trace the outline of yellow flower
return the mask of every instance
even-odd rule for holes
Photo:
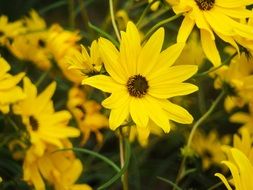
[[[12,104],[26,97],[25,96],[25,95],[20,87],[18,86],[17,85],[23,77],[24,77],[25,73],[20,73],[14,76],[10,75],[12,74],[7,73],[10,69],[10,65],[7,63],[5,59],[0,57],[0,69],[1,67],[0,74],[0,111],[4,113],[8,113],[10,109],[10,104]]]
[[[25,29],[23,26],[22,21],[11,22],[8,22],[8,17],[3,15],[4,16],[0,16],[0,45],[5,45],[9,43],[13,38],[22,33],[26,30]]]
[[[225,176],[220,173],[216,173],[215,176],[219,177],[222,181],[228,190],[232,190],[232,188],[229,183],[230,182],[232,183],[236,190],[246,190],[253,189],[253,174],[252,176],[253,170],[253,166],[252,164],[245,154],[238,149],[234,148],[227,148],[229,147],[225,148],[225,151],[228,157],[228,161],[222,161],[222,163],[226,165],[228,167],[231,172],[233,179],[228,181],[225,177]]]
[[[101,107],[99,104],[92,100],[87,100],[85,93],[81,89],[77,87],[73,87],[69,92],[69,96],[67,104],[68,107],[74,116],[81,131],[83,136],[82,139],[81,144],[85,144],[89,139],[92,132],[96,134],[95,135],[99,145],[103,142],[103,136],[100,130],[108,126],[108,120],[105,116],[100,113]]]
[[[160,28],[150,38],[142,48],[139,33],[134,23],[129,22],[127,26],[126,32],[121,31],[121,39],[120,50],[119,52],[111,42],[103,38],[99,38],[99,46],[102,59],[106,70],[110,76],[104,75],[97,75],[83,80],[83,84],[89,85],[111,94],[111,96],[103,101],[102,105],[111,110],[109,121],[109,125],[112,130],[116,129],[129,118],[129,114],[138,127],[147,127],[150,120],[163,129],[166,133],[170,131],[170,126],[169,119],[181,123],[191,123],[193,119],[191,115],[183,108],[170,102],[167,98],[189,94],[197,90],[197,86],[187,83],[181,83],[197,72],[197,66],[190,65],[172,66],[172,65],[178,57],[184,46],[183,44],[177,44],[172,46],[161,52],[164,38],[164,29]]]
[[[86,190],[91,190],[92,188],[85,184],[74,184],[81,174],[83,170],[83,166],[80,160],[76,158],[73,152],[68,151],[58,152],[53,152],[57,150],[57,147],[50,145],[46,145],[46,149],[43,155],[37,155],[34,150],[33,146],[28,149],[23,165],[24,180],[33,185],[36,190],[45,190],[45,184],[44,180],[54,187],[55,190],[73,190],[77,189]],[[62,142],[65,148],[70,148],[72,147],[71,143],[67,140]]]
[[[47,46],[48,42],[48,38],[49,32],[47,31],[41,31],[37,32],[33,32],[21,35],[18,36],[14,38],[13,42],[7,46],[12,53],[18,58],[22,60],[29,61],[33,63],[39,68],[43,70],[47,70],[51,68],[52,65],[50,60],[52,56]]]
[[[37,90],[36,86],[32,84],[28,78],[24,78],[24,91],[27,97],[13,106],[14,113],[21,115],[22,121],[25,125],[30,136],[31,145],[32,143],[36,148],[37,154],[42,155],[45,149],[45,143],[52,144],[60,148],[63,147],[61,140],[70,137],[75,137],[79,136],[79,130],[71,127],[67,126],[68,122],[71,117],[70,113],[66,110],[55,112],[53,107],[53,103],[51,99],[56,87],[56,83],[54,82],[49,85],[44,91],[37,95]]]
[[[102,65],[102,61],[99,52],[98,44],[96,40],[95,39],[92,43],[90,49],[89,47],[90,52],[90,56],[89,54],[84,46],[81,45],[81,52],[77,51],[73,52],[73,55],[69,57],[66,57],[66,62],[68,62],[70,64],[69,69],[74,69],[79,70],[84,74],[89,76],[100,72]]]
[[[252,101],[249,105],[249,111],[248,113],[244,112],[237,112],[230,117],[230,121],[233,122],[238,123],[244,125],[241,127],[247,128],[251,133],[252,135],[253,133],[253,103]]]
[[[220,140],[219,139],[217,132],[213,131],[212,131],[207,135],[202,132],[196,133],[196,134],[193,139],[192,146],[193,150],[202,158],[202,165],[205,170],[209,168],[213,164],[218,164],[223,160],[225,159],[225,155],[223,153],[221,148],[221,144],[224,144],[227,139],[225,138],[224,138]]]
[[[253,16],[252,12],[246,9],[246,6],[252,4],[252,1],[248,0],[242,1],[218,0],[180,0],[179,3],[173,6],[173,9],[176,14],[180,13],[184,13],[185,18],[184,19],[178,33],[177,40],[179,42],[185,42],[192,30],[195,24],[200,29],[201,41],[202,46],[205,53],[208,59],[212,62],[215,67],[221,64],[221,60],[215,42],[215,37],[214,33],[225,42],[229,43],[233,46],[238,50],[239,49],[234,38],[239,36],[244,37],[248,39],[253,39],[253,28],[245,24],[238,22],[238,20],[248,18]]]
[[[214,84],[215,88],[224,88],[225,85],[229,90],[230,96],[226,98],[225,103],[226,109],[229,110],[235,105],[240,107],[249,102],[253,100],[252,94],[253,92],[253,74],[252,76],[253,68],[253,59],[248,59],[244,52],[241,56],[236,56],[231,62],[229,66],[224,66],[215,72],[216,78],[215,82]]]

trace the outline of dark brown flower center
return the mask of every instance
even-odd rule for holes
[[[33,131],[37,131],[39,127],[39,123],[37,119],[33,116],[30,116],[29,118],[29,122],[31,126]]]
[[[4,34],[4,32],[2,31],[0,31],[0,36],[1,38]]]
[[[206,11],[212,9],[214,5],[215,1],[216,0],[195,0],[195,1],[198,6],[200,10],[202,10]]]
[[[45,41],[41,39],[39,39],[38,42],[39,47],[44,48],[46,45]]]
[[[149,87],[148,82],[144,76],[143,78],[143,76],[139,74],[137,75],[132,76],[128,79],[127,84],[127,88],[130,95],[135,97],[139,98],[143,97],[146,94]]]

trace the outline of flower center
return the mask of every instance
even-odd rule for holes
[[[41,39],[39,39],[38,42],[39,47],[44,48],[46,45],[45,41]]]
[[[39,123],[37,119],[33,116],[30,116],[29,118],[29,122],[31,126],[33,131],[37,131],[39,127]]]
[[[132,76],[128,79],[127,84],[127,88],[130,95],[138,98],[141,98],[146,94],[149,87],[148,82],[144,76],[143,78],[143,76],[139,74],[137,75]]]
[[[204,10],[204,11],[212,9],[214,5],[215,1],[216,0],[195,0],[196,4],[198,5],[199,9]]]

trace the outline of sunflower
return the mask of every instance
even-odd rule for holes
[[[103,38],[99,38],[99,46],[101,55],[105,68],[109,75],[97,75],[83,80],[83,84],[89,85],[112,94],[102,102],[103,106],[111,110],[109,121],[109,125],[112,130],[115,130],[131,116],[137,127],[147,127],[149,122],[152,121],[166,132],[170,132],[170,125],[169,120],[187,124],[192,122],[193,118],[186,110],[166,99],[176,96],[190,94],[198,89],[195,85],[187,83],[181,83],[197,72],[197,66],[189,65],[172,66],[184,47],[184,44],[177,44],[170,47],[161,52],[164,39],[164,29],[160,28],[152,35],[145,45],[141,46],[140,37],[139,33],[136,27],[132,22],[128,22],[126,32],[121,31],[121,42],[119,52],[111,42]]]
[[[69,69],[73,69],[80,70],[83,74],[88,75],[92,75],[99,72],[101,70],[102,66],[102,62],[101,57],[99,53],[98,44],[96,40],[94,40],[91,45],[89,49],[90,54],[82,44],[81,47],[81,51],[82,52],[78,51],[73,52],[73,54],[69,56],[66,56],[66,62],[68,62],[70,64]]]
[[[239,22],[238,20],[248,18],[253,16],[252,12],[246,9],[246,6],[252,4],[252,1],[248,0],[239,1],[223,0],[180,0],[177,4],[173,6],[173,9],[176,14],[183,13],[185,17],[180,27],[177,39],[178,42],[185,42],[192,30],[195,24],[200,29],[201,41],[203,49],[208,59],[212,62],[215,67],[221,64],[221,60],[215,42],[215,37],[214,33],[224,41],[231,44],[233,46],[238,50],[239,49],[234,38],[239,36],[244,37],[248,39],[253,39],[253,28],[245,24]]]
[[[21,115],[23,123],[26,127],[30,137],[31,144],[36,147],[37,154],[42,155],[45,149],[46,143],[55,145],[60,148],[63,146],[61,140],[66,138],[79,136],[80,133],[78,129],[70,127],[67,124],[71,117],[71,115],[68,111],[64,110],[55,112],[51,98],[54,92],[56,87],[56,83],[52,83],[41,93],[37,96],[37,89],[35,85],[26,77],[24,80],[24,91],[27,97],[27,98],[19,102],[13,106],[14,113],[20,115]]]

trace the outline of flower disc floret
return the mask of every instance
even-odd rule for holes
[[[145,77],[141,76],[143,75],[138,74],[138,75],[131,76],[128,80],[127,84],[127,88],[130,95],[134,97],[140,98],[144,96],[146,94],[149,87],[148,82]]]
[[[215,1],[216,0],[195,0],[195,1],[198,6],[200,10],[206,10],[204,11],[212,9],[214,5]]]

